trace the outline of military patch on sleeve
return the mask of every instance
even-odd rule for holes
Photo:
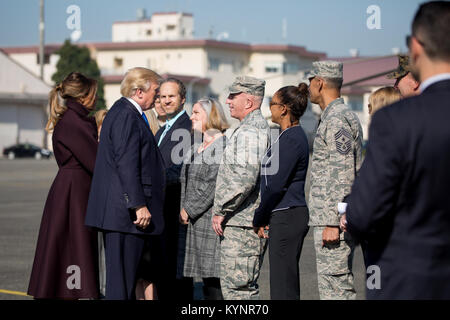
[[[347,155],[350,152],[351,148],[351,144],[352,136],[350,132],[345,129],[341,128],[335,135],[336,148],[339,153],[343,155]]]

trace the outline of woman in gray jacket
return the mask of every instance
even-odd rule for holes
[[[223,299],[221,292],[219,279],[220,263],[220,239],[211,227],[212,211],[217,175],[226,141],[224,131],[229,127],[222,107],[218,101],[212,99],[204,98],[194,104],[191,119],[194,132],[194,143],[184,162],[180,177],[182,188],[181,193],[180,224],[188,225],[185,246],[181,242],[179,248],[185,248],[185,252],[179,252],[182,258],[177,269],[186,277],[197,277],[203,279],[203,289],[205,300],[216,300]]]

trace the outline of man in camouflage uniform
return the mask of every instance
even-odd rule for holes
[[[392,79],[396,79],[396,83],[395,83],[394,87],[399,90],[403,98],[414,96],[420,94],[419,88],[420,84],[414,77],[411,72],[409,61],[409,55],[398,55],[399,65],[397,70],[387,75],[387,78]]]
[[[220,279],[223,296],[225,300],[259,299],[259,290],[257,282],[266,246],[266,239],[260,239],[253,229],[253,222],[254,213],[260,202],[260,161],[269,146],[269,125],[262,115],[260,108],[264,95],[265,81],[250,77],[237,77],[235,81],[230,88],[230,93],[227,100],[231,116],[241,121],[240,125],[228,134],[229,138],[218,173],[216,187],[212,222],[214,230],[221,238],[221,268]]]
[[[361,164],[362,130],[358,117],[344,104],[344,100],[339,96],[343,78],[343,63],[332,61],[313,62],[313,68],[308,77],[310,84],[309,90],[311,102],[319,105],[323,111],[321,117],[314,142],[311,170],[311,184],[309,198],[310,221],[309,225],[314,227],[314,238],[320,299],[356,299],[356,294],[353,282],[352,265],[354,249],[354,244],[349,234],[341,232],[339,228],[338,202],[343,202],[344,197],[350,193],[352,184]]]

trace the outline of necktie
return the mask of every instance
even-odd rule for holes
[[[149,128],[150,126],[148,120],[145,114],[146,113],[142,113],[142,117],[146,123]]]

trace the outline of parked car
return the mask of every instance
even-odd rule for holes
[[[32,144],[25,143],[23,144],[18,144],[8,147],[3,150],[3,155],[11,160],[17,158],[26,158],[33,157],[38,160],[44,158],[49,158],[52,156],[52,152],[47,149],[38,147]]]

